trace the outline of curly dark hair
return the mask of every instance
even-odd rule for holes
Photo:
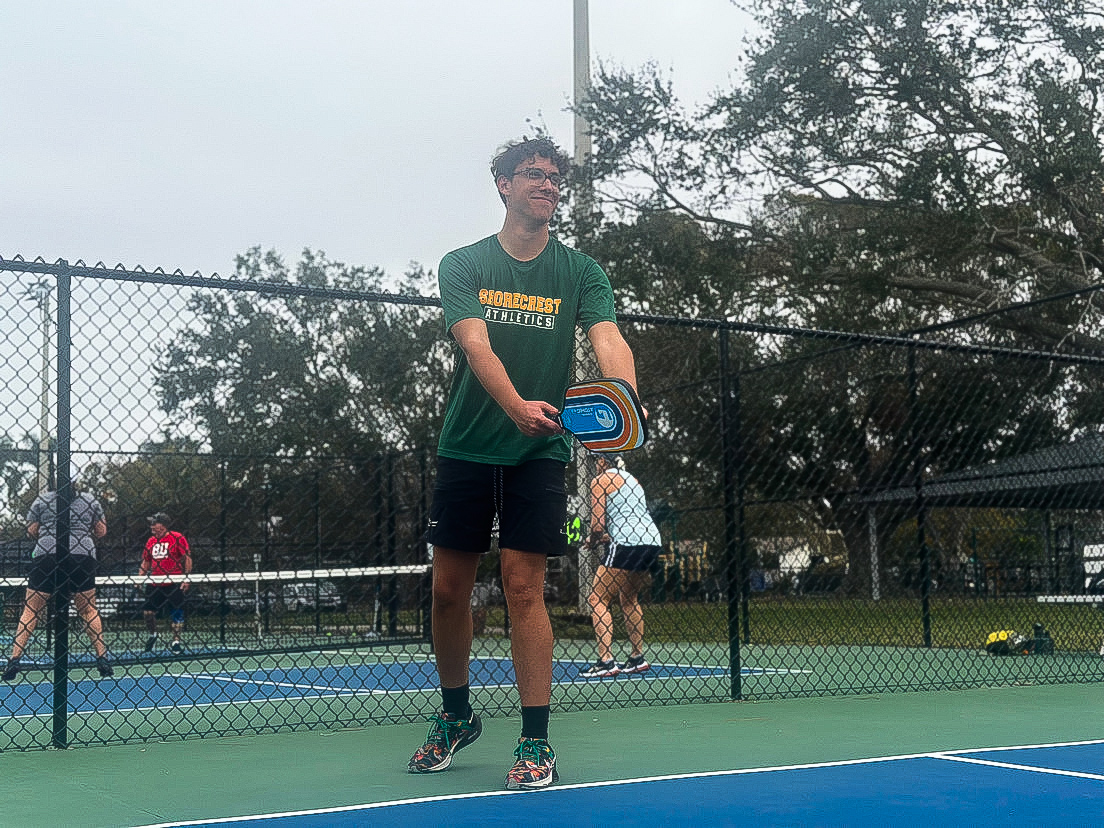
[[[567,154],[558,147],[550,138],[541,137],[513,141],[502,146],[491,162],[491,170],[496,186],[499,176],[511,177],[522,163],[537,156],[549,159],[557,168],[561,175],[568,176],[571,169],[571,162]],[[505,197],[500,196],[505,204]]]

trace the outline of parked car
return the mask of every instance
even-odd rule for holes
[[[264,584],[258,594],[255,584],[244,582],[225,586],[214,584],[206,585],[201,589],[193,589],[186,606],[195,614],[242,613],[253,612],[259,603],[261,611],[304,611],[316,609],[343,610],[347,607],[347,600],[337,584],[331,581],[303,582]]]
[[[285,584],[279,593],[285,608],[298,610],[319,608],[324,609],[345,610],[346,602],[342,593],[336,583],[329,581],[315,583],[310,582]]]

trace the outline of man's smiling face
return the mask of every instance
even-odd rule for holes
[[[512,176],[499,176],[497,187],[506,200],[507,211],[532,223],[546,224],[550,221],[560,198],[560,191],[547,176],[552,175],[560,175],[560,171],[551,159],[538,155],[530,158],[519,164]],[[546,174],[542,181],[531,180],[526,173],[530,170],[539,170]]]

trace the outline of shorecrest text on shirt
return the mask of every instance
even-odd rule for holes
[[[550,330],[555,329],[555,321],[560,309],[562,299],[524,294],[484,289],[479,291],[479,302],[483,307],[485,321],[519,325]]]

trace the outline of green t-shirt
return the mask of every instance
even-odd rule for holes
[[[600,321],[616,321],[612,291],[606,275],[595,260],[552,239],[535,259],[523,263],[508,255],[494,235],[472,245],[446,254],[439,267],[439,283],[447,330],[462,319],[479,318],[486,320],[491,345],[520,396],[527,400],[543,400],[559,408],[573,369],[576,324],[585,331]],[[537,438],[525,437],[478,381],[460,348],[439,444],[440,456],[499,465],[516,465],[533,459],[552,458],[567,462],[570,458],[570,438],[566,435]]]

